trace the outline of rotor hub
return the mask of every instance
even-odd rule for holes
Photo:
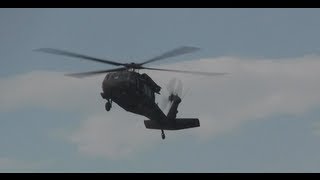
[[[126,63],[124,66],[129,69],[142,69],[142,66],[139,64],[132,62],[130,63]]]

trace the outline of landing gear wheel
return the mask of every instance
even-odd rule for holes
[[[108,101],[105,105],[105,107],[106,111],[110,111],[111,107],[111,103]]]
[[[165,139],[165,135],[163,130],[161,130],[161,135],[162,139]]]

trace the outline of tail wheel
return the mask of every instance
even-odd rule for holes
[[[163,140],[165,139],[165,135],[163,130],[161,128],[161,136]]]

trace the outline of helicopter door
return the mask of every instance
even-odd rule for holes
[[[149,89],[149,85],[148,87],[145,83],[144,85],[144,89],[143,87],[144,93],[147,97],[152,98],[152,92],[150,88]]]
[[[144,95],[144,91],[143,84],[138,77],[137,79],[136,77],[135,83],[136,81],[136,90],[135,90],[137,95],[139,96]]]
[[[140,88],[139,85],[139,80],[140,79],[136,78],[136,88],[138,92]]]

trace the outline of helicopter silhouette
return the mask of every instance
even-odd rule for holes
[[[147,117],[150,120],[144,120],[145,127],[149,129],[154,129],[161,130],[161,135],[162,139],[165,139],[165,135],[164,130],[178,130],[198,127],[200,126],[200,122],[198,118],[176,118],[178,111],[178,107],[181,102],[182,83],[179,81],[177,88],[174,88],[175,84],[175,80],[169,82],[168,87],[170,94],[166,100],[166,104],[171,103],[171,106],[167,114],[162,111],[155,100],[155,93],[160,94],[161,87],[154,82],[151,77],[144,73],[140,73],[137,71],[142,69],[149,70],[194,74],[194,75],[217,76],[224,75],[228,73],[207,72],[189,71],[182,70],[164,69],[145,67],[146,64],[172,57],[194,52],[200,49],[196,47],[182,46],[140,63],[133,62],[129,63],[122,63],[93,57],[63,50],[50,48],[44,48],[36,49],[35,51],[65,56],[107,64],[121,67],[118,68],[86,72],[67,74],[65,75],[73,77],[80,78],[96,75],[105,74],[106,75],[102,83],[102,91],[100,94],[103,99],[107,100],[105,107],[106,111],[110,111],[113,101],[120,106],[120,107],[129,112]]]

